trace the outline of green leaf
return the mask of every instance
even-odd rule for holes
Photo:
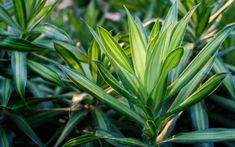
[[[209,79],[201,86],[189,97],[184,101],[177,107],[171,112],[175,112],[173,113],[178,112],[194,104],[195,104],[200,101],[208,95],[212,93],[213,91],[217,89],[226,76],[228,74],[222,73],[221,73],[213,76]]]
[[[170,43],[168,50],[168,52],[169,52],[180,46],[185,35],[186,30],[187,26],[188,23],[192,15],[198,6],[199,5],[195,6],[180,20],[176,25],[173,30]]]
[[[9,117],[10,120],[23,132],[34,142],[38,145],[40,146],[44,146],[44,144],[41,140],[39,137],[38,139],[38,137],[32,129],[24,119],[23,117],[12,111],[2,111],[3,113],[4,114]]]
[[[15,86],[15,90],[16,90],[20,97],[24,99],[25,95],[25,89],[27,81],[27,68],[26,64],[27,61],[26,54],[22,52],[14,51],[16,52],[12,52],[11,59],[11,63],[13,74],[13,81]]]
[[[104,113],[97,108],[95,108],[94,111],[93,116],[99,130],[110,131],[111,131],[111,128],[110,123],[108,119]]]
[[[70,43],[74,43],[73,42],[67,33],[61,29],[51,24],[46,23],[44,24],[43,24],[35,28],[34,31],[37,31],[42,33],[46,35],[44,36],[51,38],[55,40],[62,41]]]
[[[108,31],[103,28],[99,27],[99,32],[100,38],[102,42],[105,49],[104,51],[111,60],[112,61],[116,63],[119,67],[123,68],[131,73],[133,73],[133,71],[130,63],[125,53],[121,47],[115,39],[110,35]]]
[[[108,84],[116,91],[120,94],[128,99],[128,101],[140,107],[142,107],[142,103],[134,96],[131,94],[119,84],[119,83],[112,75],[101,63],[97,61],[96,64],[100,72],[102,77],[107,83]]]
[[[44,19],[51,14],[52,10],[57,6],[55,5],[59,2],[57,1],[51,4],[45,6],[45,5],[47,1],[48,0],[44,0],[40,2],[41,3],[36,5],[39,7],[35,8],[35,10],[34,14],[31,18],[28,23],[28,28],[31,29],[35,27],[37,25]]]
[[[65,61],[69,66],[78,71],[82,73],[85,71],[83,69],[80,62],[85,61],[87,62],[87,57],[79,51],[79,49],[69,44],[68,44],[61,42],[56,42],[55,41],[54,46],[59,55],[62,56]]]
[[[158,37],[160,30],[160,23],[158,18],[154,25],[149,36],[149,44],[151,44],[151,43],[155,37]]]
[[[168,27],[171,25],[175,25],[177,23],[178,15],[178,6],[176,2],[174,2],[171,7],[170,10],[169,10],[164,22],[163,27],[162,25],[161,32],[162,32]]]
[[[37,73],[43,78],[47,80],[55,83],[59,85],[63,85],[61,80],[58,74],[48,67],[42,64],[29,60],[28,59],[28,64],[31,69]]]
[[[8,105],[8,102],[11,95],[13,89],[12,88],[11,80],[4,78],[5,79],[1,79],[0,81],[1,89],[0,87],[1,93],[0,91],[1,96],[0,94],[1,105],[5,107]]]
[[[19,25],[20,25],[22,30],[25,30],[27,27],[27,14],[25,5],[25,1],[23,0],[13,0],[14,10],[15,13],[14,13],[16,17],[16,19]]]
[[[206,111],[204,107],[203,102],[200,102],[196,104],[191,107],[190,112],[191,112],[190,115],[191,113],[192,123],[193,125],[196,130],[201,130],[208,129],[209,125],[207,112]]]
[[[46,48],[41,45],[35,44],[23,39],[10,37],[6,37],[8,38],[0,38],[0,48],[3,49],[9,50],[24,51],[29,51],[27,52],[36,51],[42,51],[46,49]]]
[[[117,63],[109,56],[108,56],[113,66],[117,72],[118,75],[122,82],[124,86],[125,87],[129,90],[138,95],[140,95],[139,97],[144,101],[145,98],[146,100],[146,97],[144,93],[145,91],[141,86],[141,85],[135,74],[131,73],[124,68],[119,65],[118,67]],[[96,32],[88,25],[87,25],[91,33],[96,41],[99,45],[101,49],[105,52],[106,50],[100,38]]]
[[[41,0],[24,0],[25,2],[26,11],[28,20],[31,19],[32,16],[36,10],[36,6],[38,5]]]
[[[195,131],[186,133],[180,133],[173,136],[172,137],[161,142],[158,144],[168,143],[166,142],[184,143],[199,143],[216,142],[221,142],[229,140],[234,140],[235,138],[235,129],[217,128],[212,128],[210,129],[203,130],[199,131]]]
[[[5,8],[0,5],[0,21],[2,21],[8,25],[14,28],[17,28],[17,26],[14,21],[11,17],[9,13],[8,13],[6,9],[3,9]]]
[[[138,140],[133,138],[121,137],[117,137],[107,132],[103,131],[97,131],[93,134],[89,134],[80,136],[72,139],[67,142],[64,146],[64,147],[73,146],[77,146],[86,143],[102,139],[109,141],[107,142],[112,141],[109,143],[112,143],[116,145],[119,144],[119,146],[121,145],[128,146],[145,147],[147,146],[142,142]]]
[[[7,135],[4,129],[3,128],[2,126],[0,129],[0,145],[4,147],[9,147],[10,145],[9,146]]]
[[[215,56],[213,56],[204,66],[194,77],[186,86],[182,88],[172,104],[171,105],[169,109],[167,110],[171,110],[171,109],[176,107],[192,94],[205,79],[210,71],[211,71],[211,69],[213,65]]]
[[[82,110],[84,111],[81,111],[77,113],[73,113],[69,120],[66,124],[66,125],[63,130],[61,134],[56,142],[55,146],[59,146],[64,139],[66,139],[66,138],[77,125],[87,114],[89,112],[86,110]]]
[[[232,76],[233,75],[226,75],[228,76],[224,79],[223,84],[226,88],[227,90],[234,99],[235,97],[235,82]],[[229,71],[224,64],[224,62],[218,58],[216,58],[213,68],[213,70],[215,73],[224,72],[229,72]]]
[[[62,146],[65,147],[78,147],[76,146],[80,145],[91,142],[98,140],[99,140],[99,137],[92,134],[84,134],[86,135],[82,135],[78,137],[71,139]]]
[[[232,112],[235,112],[235,101],[232,99],[226,98],[222,96],[214,95],[212,95],[208,97],[208,99],[219,106],[221,106],[223,108]]]
[[[226,27],[222,30],[206,45],[200,52],[190,63],[177,79],[169,86],[169,92],[168,97],[170,97],[176,94],[181,88],[185,86],[188,82],[202,67],[213,55],[217,50],[219,46],[231,32],[232,31],[234,26],[232,25]]]
[[[93,41],[93,42],[89,49],[88,48],[88,52],[89,66],[90,64],[89,68],[92,76],[95,82],[96,81],[98,80],[98,69],[95,63],[93,62],[99,60],[101,56],[101,51],[99,46],[97,42],[95,41]]]
[[[133,19],[129,11],[126,9],[127,14],[128,16],[128,20],[130,36],[130,48],[132,56],[133,63],[135,71],[135,72],[137,76],[140,80],[143,84],[144,82],[144,76],[146,57],[147,44],[146,43],[144,40],[144,38],[143,34],[142,34],[140,29]]]
[[[182,57],[184,52],[183,48],[180,48],[176,49],[170,53],[169,54],[166,58],[163,65],[160,76],[159,80],[155,86],[152,93],[151,94],[152,101],[154,104],[154,110],[160,110],[160,107],[165,98],[166,94],[167,87],[167,83],[169,72],[178,65],[181,60]]]
[[[132,119],[142,124],[144,124],[144,120],[140,116],[125,105],[108,94],[102,89],[86,78],[82,75],[66,67],[62,66],[60,67],[76,85],[83,88],[92,95],[99,100],[108,106],[126,116],[127,118]]]
[[[168,112],[164,114],[160,117],[158,117],[155,121],[156,124],[160,123],[160,122],[173,114],[177,113],[184,110],[184,109],[188,108],[193,105],[199,102],[204,98],[210,94],[217,89],[223,80],[226,76],[228,74],[222,73],[221,73],[213,76],[209,79],[203,84],[193,93],[186,99],[181,103],[174,108]]]
[[[168,35],[170,30],[170,27],[167,27],[159,36],[159,37],[157,36],[151,41],[148,47],[147,54],[147,59],[145,73],[145,82],[146,88],[148,91],[148,93],[152,92],[152,91],[158,80],[161,73],[161,70],[164,59],[162,55],[166,47]]]

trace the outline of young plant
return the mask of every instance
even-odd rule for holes
[[[61,68],[73,82],[74,84],[83,89],[109,107],[113,109],[135,123],[138,123],[142,129],[142,141],[139,140],[141,137],[135,139],[131,138],[101,129],[89,134],[83,135],[69,141],[63,146],[74,146],[98,140],[104,140],[116,146],[122,145],[131,146],[154,146],[169,142],[193,143],[200,142],[213,142],[234,139],[234,131],[229,129],[207,129],[202,131],[198,131],[174,135],[165,140],[168,130],[168,126],[173,118],[200,101],[216,89],[227,75],[227,73],[219,73],[214,75],[207,79],[205,78],[211,69],[219,46],[233,29],[232,25],[226,27],[213,37],[191,61],[188,55],[188,49],[183,47],[182,44],[188,23],[197,6],[193,7],[183,18],[178,21],[178,10],[176,2],[172,6],[162,26],[157,20],[149,35],[148,35],[139,19],[134,20],[130,13],[127,11],[129,26],[129,42],[131,54],[128,57],[121,45],[117,41],[106,29],[99,27],[97,34],[90,26],[89,28],[100,48],[109,60],[115,72],[111,72],[101,62],[95,61],[99,71],[103,78],[122,98],[118,99],[107,93],[100,87],[80,73],[62,65]],[[230,133],[230,135],[223,136],[224,133]],[[211,139],[215,134],[218,138]],[[113,74],[117,75],[116,78]]]

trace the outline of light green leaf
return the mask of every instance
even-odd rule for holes
[[[110,35],[108,31],[103,28],[99,27],[99,32],[100,38],[102,42],[105,49],[104,51],[112,61],[116,63],[119,67],[123,68],[131,73],[133,73],[133,71],[129,61],[128,58],[123,50],[116,40]]]
[[[26,54],[22,52],[14,51],[16,52],[12,52],[11,59],[11,63],[13,74],[13,81],[15,86],[15,90],[16,90],[20,97],[24,99],[25,95],[25,89],[27,81],[27,65],[26,67],[27,61]]]
[[[220,45],[231,32],[232,31],[234,26],[232,25],[226,27],[222,30],[206,45],[200,52],[190,63],[177,79],[170,85],[168,89],[169,89],[168,97],[170,97],[176,94],[181,88],[185,86],[188,82],[201,68],[215,53]]]
[[[130,36],[130,48],[132,56],[133,63],[135,71],[135,72],[137,76],[143,84],[144,82],[144,75],[146,60],[146,55],[147,45],[145,41],[144,40],[143,34],[142,34],[140,29],[133,19],[129,11],[126,9],[128,17],[129,28]]]
[[[36,8],[35,7],[36,12],[35,10],[34,14],[29,21],[28,24],[29,27],[27,28],[31,29],[35,27],[37,25],[44,19],[51,14],[52,10],[57,6],[55,5],[59,2],[57,1],[51,4],[45,6],[45,5],[47,1],[48,0],[42,0],[40,4],[36,4],[39,6]]]
[[[208,95],[212,93],[213,91],[217,89],[226,76],[228,74],[222,73],[221,73],[213,76],[209,79],[201,86],[189,97],[184,101],[177,107],[171,112],[175,112],[173,113],[178,112],[194,104],[195,104],[200,101]]]
[[[155,36],[148,46],[147,55],[147,59],[145,73],[145,82],[146,88],[148,91],[148,93],[152,92],[152,91],[158,80],[161,73],[161,70],[164,59],[162,55],[163,52],[166,47],[168,34],[169,34],[170,29],[169,27],[165,29],[159,36]]]
[[[31,69],[37,73],[43,78],[50,81],[55,83],[59,85],[63,85],[61,80],[58,74],[48,67],[42,64],[29,60],[28,59],[28,64]]]
[[[144,124],[144,120],[140,116],[125,105],[108,94],[102,89],[86,78],[80,74],[66,67],[62,66],[60,67],[76,85],[85,89],[92,95],[99,100],[108,106],[126,116],[127,118],[132,119],[142,124]]]
[[[154,38],[159,36],[160,28],[160,23],[158,18],[154,25],[150,33],[149,38],[149,44],[151,44],[151,42],[152,42]]]
[[[203,104],[203,102],[200,102],[196,104],[191,107],[190,111],[191,113],[192,123],[194,127],[194,129],[198,130],[202,130],[210,128],[209,127],[208,116]]]
[[[193,105],[199,102],[204,98],[210,94],[217,89],[223,80],[226,76],[228,74],[222,73],[221,73],[213,76],[209,79],[193,93],[186,99],[181,103],[174,108],[168,112],[164,114],[160,117],[158,117],[155,121],[156,124],[160,123],[160,122],[173,114],[177,113],[184,110],[184,109],[188,108]]]
[[[59,146],[64,139],[66,139],[66,138],[77,125],[87,114],[89,112],[86,110],[82,110],[84,111],[81,111],[77,113],[73,113],[69,120],[66,124],[66,125],[63,130],[61,134],[56,142],[55,146]]]
[[[90,64],[89,68],[94,81],[97,81],[98,77],[98,69],[95,63],[93,62],[99,60],[101,57],[101,51],[99,46],[97,42],[95,41],[93,41],[93,42],[89,49],[88,50],[88,54],[89,66]]]
[[[165,99],[167,87],[167,83],[169,72],[178,65],[181,60],[182,57],[184,52],[183,48],[180,48],[176,49],[170,53],[169,54],[166,58],[163,65],[160,76],[159,80],[155,86],[152,93],[151,92],[152,103],[154,103],[154,110],[160,110],[160,107],[164,99]]]
[[[174,28],[172,34],[170,44],[168,49],[168,53],[169,52],[180,46],[185,35],[186,30],[187,26],[188,23],[192,15],[198,6],[198,5],[194,7],[177,23],[177,24]]]
[[[85,61],[87,62],[87,57],[79,51],[79,49],[69,44],[68,44],[61,42],[56,42],[55,41],[54,46],[59,55],[62,56],[65,61],[69,66],[78,71],[82,73],[84,73],[84,71],[82,67],[80,62]]]
[[[163,27],[162,25],[161,32],[162,32],[171,25],[175,25],[177,23],[178,15],[178,6],[176,2],[174,2],[171,7],[170,10],[169,10],[164,22]]]

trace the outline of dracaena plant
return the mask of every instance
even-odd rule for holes
[[[129,49],[131,53],[129,57],[124,50],[123,44],[119,44],[116,38],[111,35],[109,31],[101,27],[98,27],[98,33],[89,27],[90,31],[94,37],[102,52],[105,54],[112,66],[113,70],[109,70],[99,60],[95,62],[101,75],[107,84],[115,90],[122,97],[118,99],[107,93],[99,86],[82,74],[65,66],[61,66],[62,69],[78,88],[83,88],[88,93],[112,109],[123,115],[134,123],[138,123],[142,129],[139,138],[135,138],[125,137],[117,133],[110,132],[107,128],[104,121],[99,122],[104,125],[93,133],[82,135],[67,142],[64,146],[75,146],[98,140],[104,140],[116,146],[124,145],[129,146],[154,146],[169,142],[194,143],[207,142],[213,142],[234,139],[234,129],[208,129],[192,132],[178,134],[169,136],[170,130],[168,126],[172,124],[172,118],[176,117],[186,109],[199,102],[214,91],[226,77],[227,73],[220,73],[207,77],[212,67],[220,45],[233,29],[233,25],[227,26],[215,35],[208,43],[204,45],[201,51],[191,59],[189,53],[191,48],[183,42],[188,23],[197,6],[193,7],[184,17],[178,20],[178,13],[176,2],[171,8],[162,25],[157,19],[150,33],[145,31],[144,27],[138,18],[134,19],[127,9],[129,33]],[[142,141],[138,140],[142,137]],[[231,135],[224,135],[227,133]]]

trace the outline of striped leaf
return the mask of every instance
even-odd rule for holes
[[[0,5],[0,21],[2,21],[8,25],[14,28],[17,28],[17,26],[14,21],[11,17],[7,10],[3,7]]]
[[[173,110],[171,111],[174,112],[178,112],[188,107],[193,105],[194,104],[195,104],[200,101],[208,95],[212,93],[213,91],[217,89],[226,76],[227,74],[222,73],[220,74],[215,75],[209,79],[201,86],[189,97],[184,101],[177,107]]]
[[[139,26],[136,23],[132,17],[129,11],[126,9],[128,17],[129,30],[130,36],[129,41],[130,39],[130,48],[132,56],[133,63],[135,71],[135,72],[137,76],[143,84],[144,82],[144,76],[146,57],[147,44],[144,40],[144,37]]]
[[[91,134],[84,134],[86,135],[82,135],[78,137],[72,139],[67,142],[62,146],[65,147],[77,147],[79,145],[85,144],[91,142],[98,140],[99,140],[99,137],[95,135]]]
[[[116,63],[119,67],[123,68],[131,73],[133,72],[132,68],[128,59],[125,53],[121,47],[115,39],[110,35],[108,31],[103,28],[100,27],[98,31],[99,31],[100,38],[102,42],[105,49],[104,51],[108,56],[111,60],[112,61]]]
[[[11,80],[4,78],[5,79],[1,79],[0,82],[1,87],[0,90],[1,90],[0,95],[1,93],[0,97],[1,101],[1,105],[5,107],[9,104],[8,103],[9,100],[13,89],[12,88]]]
[[[66,125],[63,130],[61,134],[56,142],[55,146],[59,146],[64,139],[66,139],[66,138],[72,131],[82,119],[86,116],[88,112],[87,110],[82,110],[84,111],[81,111],[77,113],[73,113],[69,120],[66,124]]]
[[[226,76],[228,74],[222,73],[221,74],[217,74],[213,76],[209,79],[203,84],[193,93],[185,100],[174,108],[168,112],[164,114],[160,117],[158,117],[155,121],[155,122],[157,125],[162,122],[162,120],[166,119],[167,118],[173,114],[177,113],[199,102],[204,98],[210,94],[217,89],[223,80]]]
[[[191,107],[190,112],[191,112],[190,115],[191,113],[192,122],[194,129],[198,130],[202,130],[210,128],[209,127],[208,116],[203,104],[203,102],[200,102],[196,104]]]
[[[55,41],[54,46],[58,54],[62,57],[63,57],[63,58],[68,65],[74,69],[82,73],[84,73],[84,71],[81,65],[80,61],[87,61],[87,57],[80,52],[79,49],[71,45],[61,42],[56,42]]]
[[[169,92],[168,97],[170,97],[176,94],[181,88],[185,86],[188,82],[201,68],[215,53],[220,45],[231,32],[232,31],[234,26],[232,25],[226,27],[222,30],[206,45],[200,52],[190,63],[177,79],[169,86]]]
[[[77,146],[86,143],[102,139],[105,140],[107,140],[118,143],[120,147],[121,146],[131,146],[142,147],[146,147],[146,145],[142,142],[138,140],[133,138],[121,137],[117,137],[107,132],[101,131],[97,131],[93,134],[89,134],[80,136],[72,139],[67,142],[64,146],[64,147]]]
[[[89,49],[88,50],[88,54],[89,66],[90,64],[89,68],[94,81],[97,81],[98,77],[98,69],[95,63],[93,62],[99,60],[101,57],[101,51],[99,46],[97,42],[95,41],[93,41],[93,42]]]
[[[166,94],[167,86],[168,75],[170,71],[178,65],[181,60],[184,51],[183,48],[180,48],[176,49],[170,53],[169,54],[166,58],[163,65],[160,76],[159,80],[152,92],[151,97],[153,99],[154,105],[154,110],[160,110],[160,106],[165,98]]]
[[[204,130],[199,131],[195,131],[186,133],[180,133],[173,136],[172,137],[172,138],[167,139],[159,143],[160,144],[169,142],[184,143],[199,143],[216,142],[220,142],[230,140],[234,140],[235,138],[235,129],[217,128],[213,128]]]
[[[12,52],[11,59],[11,63],[13,74],[13,80],[15,87],[16,92],[18,93],[20,97],[24,99],[25,95],[25,89],[27,81],[27,63],[26,54],[22,52],[14,51],[16,52]]]
[[[43,78],[54,83],[59,84],[57,85],[62,85],[62,82],[58,74],[54,71],[48,67],[42,64],[29,60],[28,61],[28,65],[31,69],[37,73]]]
[[[64,41],[64,42],[73,43],[73,42],[67,33],[61,29],[51,24],[46,23],[44,24],[43,24],[35,28],[34,31],[40,32],[44,34],[45,34],[45,36],[55,40]]]
[[[142,124],[144,124],[144,120],[138,114],[134,112],[129,108],[125,105],[108,94],[101,88],[86,78],[82,75],[66,67],[62,66],[61,67],[61,68],[74,83],[81,88],[85,89],[87,91],[96,98],[108,106],[124,115],[128,118],[136,121]]]
[[[23,0],[13,0],[14,9],[14,13],[16,17],[16,19],[22,30],[25,30],[27,27],[27,14],[26,10],[25,1]]]
[[[195,6],[180,20],[174,28],[172,34],[171,41],[169,46],[168,51],[169,52],[180,46],[184,38],[187,26],[188,23],[192,15],[198,6],[199,5]]]
[[[142,103],[134,96],[127,91],[127,90],[123,88],[120,84],[112,75],[100,62],[96,62],[98,68],[100,72],[102,77],[112,88],[123,96],[127,98],[130,103],[131,101],[131,103],[136,105],[140,107],[142,107]]]
[[[32,52],[33,51],[42,51],[46,49],[44,46],[36,44],[33,43],[23,39],[10,37],[6,37],[8,38],[0,38],[0,48],[3,49],[9,50],[22,51]]]

